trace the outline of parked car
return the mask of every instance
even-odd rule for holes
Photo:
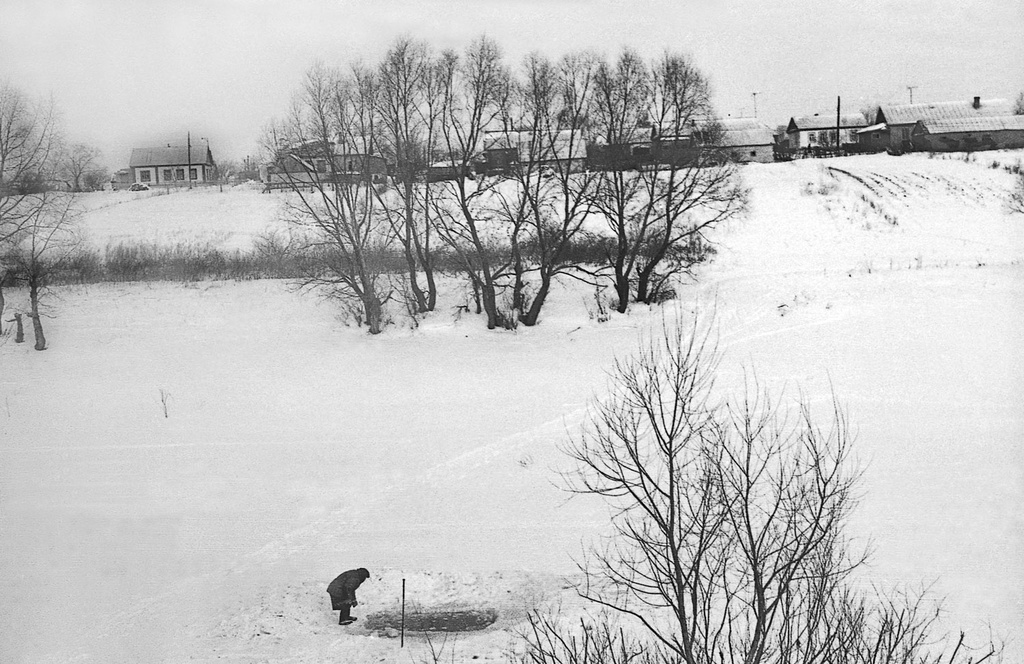
[[[147,184],[143,183],[134,183],[129,187],[129,191],[147,191],[151,188]]]

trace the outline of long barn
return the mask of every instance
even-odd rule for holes
[[[1024,147],[1024,115],[1008,115],[970,118],[960,118],[940,120],[918,120],[912,131],[912,142],[916,150],[929,151],[970,151],[996,149],[1012,149]]]
[[[958,121],[984,117],[1011,116],[1013,112],[1011,103],[1005,99],[994,99],[984,100],[976,96],[973,100],[910,104],[893,104],[880,106],[875,119],[876,131],[871,132],[871,141],[884,149],[896,151],[906,151],[914,149],[913,134],[918,122],[930,123],[952,121]]]

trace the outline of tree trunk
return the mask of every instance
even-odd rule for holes
[[[38,351],[46,350],[46,341],[43,330],[39,313],[39,290],[38,285],[35,279],[30,279],[29,285],[30,293],[30,304],[31,312],[30,316],[32,320],[35,343],[34,348]]]
[[[3,314],[5,307],[5,298],[3,289],[5,277],[0,275],[0,334],[2,334],[3,328]]]
[[[429,213],[429,207],[430,193],[428,184],[424,184],[423,210],[424,230],[423,241],[421,242],[418,234],[414,233],[413,238],[419,263],[423,271],[427,284],[427,305],[428,311],[435,311],[437,299],[437,288],[434,273],[434,266],[430,248],[430,235],[432,224]]]
[[[483,306],[487,319],[487,329],[492,330],[498,326],[499,320],[495,290],[493,284],[487,283],[481,285],[481,293]]]
[[[541,273],[541,282],[538,290],[532,301],[529,309],[526,314],[519,319],[525,326],[532,326],[536,325],[539,319],[539,315],[551,285],[551,276],[545,273]]]
[[[403,247],[409,275],[410,285],[415,302],[417,313],[424,313],[429,311],[426,298],[418,283],[418,275],[416,257],[414,253],[414,244],[413,237],[415,233],[415,222],[412,197],[414,193],[411,173],[404,183],[405,197],[404,223],[405,233],[403,240]]]
[[[513,255],[513,266],[514,280],[512,298],[512,314],[522,319],[524,311],[527,307],[526,298],[526,283],[524,279],[525,270],[524,270],[517,242],[513,239],[512,249]]]
[[[653,263],[649,263],[644,269],[638,271],[637,287],[635,300],[640,303],[645,303],[649,304],[650,296],[648,292],[649,284],[654,265]]]
[[[432,311],[436,308],[437,290],[433,270],[429,263],[423,262],[424,274],[427,284],[427,311]]]
[[[657,249],[643,268],[638,270],[636,301],[649,304],[652,297],[658,293],[649,292],[652,277],[655,273],[658,265],[663,261],[669,249],[673,245],[669,240],[670,227],[666,232],[665,236]]]
[[[475,306],[475,313],[479,315],[483,311],[482,307],[480,286],[472,273],[470,273],[470,281],[472,286]]]
[[[383,329],[383,306],[379,299],[373,291],[369,291],[363,298],[363,306],[369,333],[375,335],[381,333]]]
[[[15,313],[14,317],[16,325],[15,343],[24,343],[24,329],[22,317],[22,313]]]
[[[618,300],[616,304],[616,310],[620,313],[626,313],[629,305],[630,289],[629,276],[625,274],[617,267],[615,277],[615,289]]]

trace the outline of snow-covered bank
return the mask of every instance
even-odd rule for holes
[[[273,661],[406,661],[393,640],[336,626],[323,587],[343,569],[365,565],[375,574],[360,590],[359,616],[393,604],[401,577],[420,600],[497,605],[500,618],[494,628],[458,639],[456,660],[500,660],[517,607],[566,595],[556,576],[574,570],[570,558],[606,522],[602,507],[565,497],[552,483],[558,443],[574,430],[616,353],[625,355],[662,312],[641,308],[600,325],[586,315],[591,292],[568,283],[556,292],[540,326],[511,333],[488,332],[474,316],[454,318],[455,291],[418,330],[394,329],[375,339],[343,324],[332,305],[293,292],[282,282],[98,285],[57,289],[46,324],[51,349],[41,354],[6,337],[0,346],[0,662]],[[949,596],[947,625],[984,635],[983,622],[1013,638],[1024,623],[1024,411],[1024,327],[1024,219],[1003,213],[998,194],[1010,178],[1000,171],[959,161],[876,157],[748,166],[753,212],[719,233],[719,255],[679,297],[683,308],[714,303],[724,351],[722,386],[740,388],[745,367],[773,387],[824,405],[834,387],[858,431],[858,455],[867,464],[862,505],[853,523],[856,534],[873,537],[876,554],[864,581],[912,582],[937,580],[936,591]],[[869,216],[871,175],[925,187],[878,197],[897,225]],[[237,236],[252,220],[239,210],[237,217],[209,214],[212,232]],[[199,231],[184,218],[180,238]],[[18,307],[25,293],[12,291],[10,306]]]

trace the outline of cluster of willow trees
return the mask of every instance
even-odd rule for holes
[[[373,334],[384,328],[386,301],[398,297],[414,315],[434,310],[438,297],[437,256],[442,253],[466,277],[489,329],[536,325],[555,280],[562,274],[614,288],[613,308],[624,313],[632,302],[650,303],[670,295],[673,279],[706,255],[706,231],[744,209],[746,197],[733,164],[718,144],[708,79],[687,57],[671,52],[649,62],[628,49],[612,60],[589,53],[572,53],[555,60],[534,52],[512,68],[496,42],[479,37],[462,52],[432,50],[429,45],[406,38],[396,41],[377,64],[358,63],[339,70],[317,63],[308,70],[287,117],[269,125],[264,144],[289,190],[289,217],[326,258],[306,279],[306,284],[323,287],[352,305]],[[666,153],[647,167],[588,168],[587,146],[601,145],[610,150],[651,142],[690,144],[699,133],[701,148]],[[509,148],[516,155],[498,174],[479,173],[480,160],[488,145]],[[401,276],[385,269],[382,257],[397,252],[405,258]],[[371,163],[388,164],[386,177],[370,177]]]

